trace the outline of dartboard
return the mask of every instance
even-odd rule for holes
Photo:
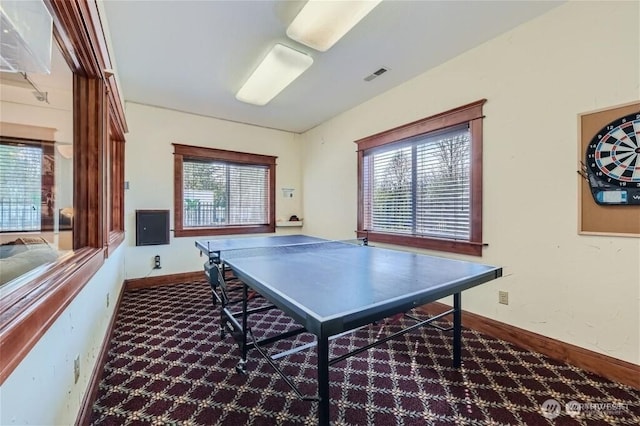
[[[621,205],[640,204],[640,113],[635,113],[620,118],[611,122],[594,135],[586,150],[586,161],[592,195],[596,203],[604,205]]]

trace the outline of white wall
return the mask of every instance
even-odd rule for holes
[[[484,109],[484,241],[489,243],[482,258],[468,258],[503,267],[505,277],[465,293],[462,304],[466,310],[624,360],[640,364],[640,239],[634,238],[581,236],[577,234],[578,196],[577,114],[640,99],[639,2],[570,2],[545,14],[303,134],[303,176],[305,232],[332,238],[353,238],[356,227],[357,187],[355,140],[480,99],[488,99]],[[498,305],[498,290],[509,291],[509,306]]]
[[[171,213],[171,229],[173,229],[174,152],[173,143],[276,156],[276,220],[286,220],[293,214],[303,217],[301,213],[301,177],[299,136],[292,133],[253,126],[127,102],[126,114],[129,131],[125,147],[125,181],[129,182],[129,190],[125,190],[125,224],[127,231],[126,246],[126,278],[132,278],[188,272],[201,270],[205,259],[200,257],[195,245],[196,238],[174,238],[171,232],[170,245],[135,246],[135,209],[169,209]],[[162,269],[152,270],[154,255],[161,255]],[[295,189],[293,198],[283,198],[282,187]],[[277,228],[278,233],[302,232],[300,228]]]
[[[124,280],[124,262],[125,248],[121,245],[91,279],[35,346],[0,387],[0,425],[67,425],[75,423],[96,362]],[[74,384],[74,360],[77,355],[80,360],[80,376],[78,382]],[[107,308],[107,296],[110,302]]]

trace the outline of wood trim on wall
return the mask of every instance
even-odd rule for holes
[[[486,334],[493,337],[509,342],[522,348],[537,352],[554,359],[564,362],[614,381],[633,387],[640,390],[640,366],[548,337],[470,312],[463,311],[462,320],[463,326]],[[436,315],[449,310],[450,306],[437,302],[433,302],[418,309],[428,315]]]
[[[105,214],[104,210],[106,193],[104,171],[104,145],[106,138],[107,109],[118,92],[112,78],[110,84],[114,96],[105,96],[104,56],[95,50],[106,49],[105,43],[99,40],[104,37],[101,24],[95,11],[97,3],[93,0],[43,0],[52,16],[54,24],[53,32],[62,54],[74,75],[74,150],[80,154],[74,156],[74,252],[59,259],[54,263],[16,280],[16,285],[10,292],[3,292],[0,303],[0,385],[7,378],[96,272],[104,264],[106,237],[103,227]],[[115,105],[111,109],[118,112],[114,118],[119,125],[122,134],[127,130],[121,105]]]
[[[200,158],[206,160],[210,160],[213,156],[217,159],[237,163],[255,164],[268,165],[275,165],[277,157],[273,156],[240,152],[203,147],[193,146],[173,143],[175,154],[191,158]]]
[[[483,123],[482,116],[469,121],[469,128],[472,139],[471,144],[471,163],[473,166],[471,171],[470,206],[471,204],[470,218],[471,232],[470,239],[475,255],[482,256],[482,245],[477,244],[483,242],[483,229],[482,225],[483,211]],[[484,102],[483,100],[480,109]]]
[[[107,247],[107,252],[106,254],[109,258],[113,253],[120,245],[124,241],[125,235],[124,231],[110,231],[109,236]]]
[[[183,171],[184,157],[180,154],[175,153],[174,156],[174,237],[181,237],[180,232],[183,227],[183,200],[184,200],[182,179]]]
[[[111,160],[110,164],[111,174],[111,178],[110,182],[111,188],[112,206],[111,210],[110,231],[124,231],[124,142],[115,139],[111,139],[110,144]]]
[[[204,270],[192,272],[165,275],[125,280],[125,287],[127,291],[145,288],[160,286],[184,282],[197,281],[195,280],[207,279]]]
[[[58,0],[45,0],[45,4],[51,13],[54,25],[54,35],[58,43],[61,47],[61,52],[74,73],[80,73],[86,76],[96,77],[101,75],[100,65],[96,63],[91,42],[86,32],[85,23],[87,18],[83,16],[78,1]]]
[[[228,226],[217,228],[190,228],[174,229],[174,237],[186,237],[209,236],[223,235],[242,234],[273,233],[275,232],[275,217],[271,222],[271,224],[265,225],[232,226]]]
[[[22,360],[60,315],[104,262],[104,251],[97,249],[85,248],[78,251],[65,261],[57,263],[49,269],[47,275],[39,275],[34,281],[35,285],[28,284],[29,292],[18,299],[14,298],[10,306],[4,306],[0,314],[0,385],[6,379],[13,370]]]
[[[109,100],[108,105],[110,110],[109,114],[114,125],[114,134],[119,140],[124,140],[124,135],[128,130],[123,109],[122,103],[115,79],[111,78],[113,75],[113,65],[111,61],[103,26],[100,17],[98,6],[96,1],[87,1],[78,3],[85,22],[90,22],[87,26],[87,35],[91,42],[97,63],[101,65],[99,72],[100,77],[104,82]]]
[[[101,80],[93,78],[87,78],[74,73],[74,147],[76,151],[82,152],[87,155],[74,155],[74,173],[83,178],[74,180],[74,204],[85,207],[74,212],[74,227],[73,231],[74,248],[87,247],[101,248],[105,245],[103,204],[104,200],[104,144],[106,137],[105,129],[104,86]],[[95,107],[87,108],[88,104]]]
[[[186,145],[173,143],[174,149],[174,237],[187,237],[261,233],[274,233],[276,228],[275,211],[276,203],[275,199],[276,169],[276,156],[249,153]],[[229,226],[183,228],[183,207],[184,203],[183,192],[183,176],[185,159],[192,159],[210,161],[216,160],[230,163],[256,165],[268,167],[269,189],[269,223],[265,224]]]
[[[90,78],[97,78],[103,80],[108,88],[108,107],[112,113],[112,119],[115,125],[115,133],[119,139],[124,140],[124,134],[128,132],[122,101],[115,79],[110,78],[113,66],[110,57],[98,8],[96,1],[88,0],[45,0],[45,4],[51,13],[54,21],[54,35],[61,48],[62,53],[74,73],[79,73]]]
[[[483,243],[479,243],[464,241],[460,241],[441,239],[431,237],[409,236],[405,236],[398,234],[388,234],[380,232],[362,230],[356,231],[357,238],[367,238],[371,241],[387,244],[396,245],[455,253],[476,256],[482,256],[482,251]]]
[[[483,243],[482,239],[483,189],[482,167],[483,149],[483,106],[487,100],[483,99],[376,134],[354,141],[357,145],[357,199],[358,203],[357,216],[357,229],[356,233],[358,238],[367,238],[371,241],[397,245],[477,256],[482,256]],[[470,211],[470,232],[469,240],[458,240],[422,235],[417,235],[375,231],[365,229],[366,214],[365,181],[371,182],[371,176],[363,176],[365,168],[366,154],[371,149],[389,145],[433,132],[443,130],[464,123],[468,125],[471,141]]]
[[[482,108],[487,99],[483,99],[428,117],[381,132],[355,141],[358,146],[358,151],[366,150],[410,137],[453,126],[482,118]]]

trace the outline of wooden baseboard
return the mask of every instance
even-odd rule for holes
[[[201,271],[191,272],[174,274],[157,276],[125,280],[125,284],[124,286],[127,291],[138,289],[172,284],[197,280],[207,278],[203,270]]]
[[[469,312],[463,311],[462,320],[463,326],[509,342],[523,348],[540,353],[554,359],[562,361],[606,378],[635,388],[640,390],[640,366],[635,364],[598,353],[504,323]],[[437,302],[420,307],[419,310],[430,315],[435,315],[449,310],[450,306]]]
[[[97,396],[99,385],[104,369],[115,326],[125,289],[123,284],[116,301],[115,309],[109,324],[102,344],[86,391],[81,403],[80,410],[75,425],[85,426],[90,424],[93,404]]]

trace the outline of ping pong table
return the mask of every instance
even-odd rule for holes
[[[330,407],[329,394],[329,367],[349,357],[422,326],[429,325],[444,329],[433,322],[445,315],[453,314],[453,341],[453,365],[458,368],[461,363],[461,292],[502,276],[502,268],[486,265],[370,246],[364,241],[359,244],[327,240],[301,235],[197,241],[196,247],[209,258],[204,267],[213,289],[225,286],[225,270],[230,270],[242,283],[242,312],[233,312],[226,297],[215,296],[220,303],[221,321],[235,337],[241,350],[241,357],[237,369],[244,372],[248,349],[256,349],[296,393],[300,398],[318,402],[318,424],[329,424]],[[335,358],[329,359],[329,341],[337,336],[394,315],[408,312],[412,309],[453,294],[453,309],[425,320],[409,316],[416,322],[402,330],[382,338],[375,342]],[[306,396],[301,394],[274,361],[278,356],[268,356],[263,348],[266,345],[308,331],[316,336],[318,396]],[[248,315],[276,306],[301,326],[282,334],[257,341],[247,325]],[[248,310],[249,290],[255,291],[273,305],[258,309]]]

